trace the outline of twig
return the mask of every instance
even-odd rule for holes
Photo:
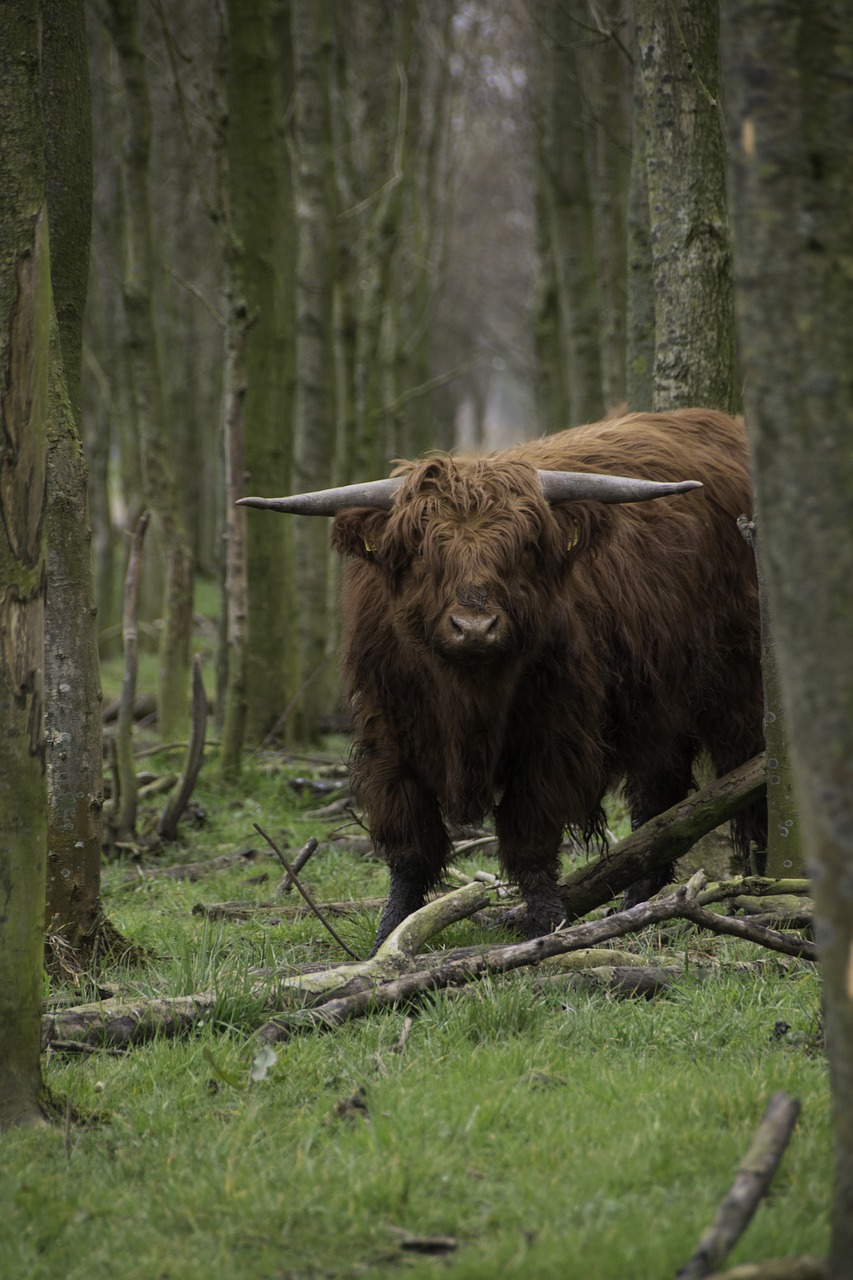
[[[293,868],[283,853],[272,838],[255,822],[254,827],[267,842],[273,850],[286,871],[290,876],[293,883],[314,914],[326,930],[349,956],[355,960],[360,959],[344,941],[316,905],[308,892],[301,884]]]
[[[292,865],[292,871],[286,871],[275,890],[273,896],[275,898],[291,891],[296,877],[316,850],[318,846],[318,841],[316,837],[311,837],[297,854]]]
[[[721,1203],[713,1222],[704,1233],[694,1254],[677,1273],[677,1280],[704,1280],[729,1253],[749,1224],[761,1199],[767,1191],[790,1139],[800,1111],[800,1102],[782,1091],[773,1095],[747,1152],[738,1169],[731,1188]]]

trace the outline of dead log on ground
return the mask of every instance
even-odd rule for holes
[[[454,920],[461,919],[480,909],[487,900],[487,889],[477,881],[431,902],[399,925],[372,959],[277,981],[271,993],[268,982],[258,984],[253,993],[271,1009],[315,1002],[313,1007],[284,1012],[265,1024],[257,1034],[268,1041],[283,1040],[304,1029],[333,1027],[378,1008],[398,1005],[430,991],[461,986],[484,977],[540,963],[547,958],[594,947],[669,919],[689,919],[720,932],[732,933],[786,954],[815,959],[814,943],[709,912],[694,901],[705,885],[704,875],[698,872],[687,885],[670,894],[596,921],[581,923],[533,941],[489,948],[430,968],[419,968],[418,953],[425,941]],[[172,1000],[123,1002],[106,1001],[46,1015],[42,1025],[46,1042],[66,1040],[98,1044],[132,1044],[157,1034],[169,1036],[181,1033],[212,1011],[217,997],[205,992]]]
[[[280,902],[266,901],[258,903],[242,900],[207,903],[196,903],[192,909],[192,914],[202,915],[210,919],[229,919],[239,921],[257,917],[263,918],[266,924],[302,918],[312,913],[305,903],[284,904]],[[350,916],[359,914],[364,911],[379,912],[385,905],[386,897],[327,901],[319,904],[325,914],[333,916]]]
[[[702,926],[755,941],[774,950],[811,959],[817,957],[813,943],[768,929],[754,929],[746,922],[721,916],[696,905],[695,897],[705,885],[704,873],[698,872],[675,892],[593,922],[581,923],[528,942],[483,949],[480,954],[425,970],[401,972],[400,976],[383,982],[369,960],[358,973],[355,965],[299,977],[297,990],[325,1002],[270,1020],[256,1035],[269,1042],[286,1039],[303,1029],[336,1027],[375,1008],[396,1006],[426,992],[463,985],[486,976],[540,963],[548,957],[591,947],[671,918],[690,919]],[[387,959],[386,949],[402,951],[397,936],[423,913],[457,896],[453,894],[416,912],[394,931],[379,950],[373,960]],[[460,894],[477,887],[471,884],[456,892]],[[286,992],[289,985],[285,980],[281,989]],[[382,966],[386,971],[394,966],[386,963]]]
[[[681,802],[650,820],[596,861],[563,878],[559,887],[569,921],[579,919],[595,908],[604,905],[653,870],[679,858],[702,836],[736,815],[761,797],[766,787],[764,757],[760,755],[686,798]]]
[[[677,1280],[704,1280],[729,1253],[744,1232],[771,1183],[791,1136],[800,1111],[800,1102],[781,1091],[773,1095],[747,1152],[738,1169],[732,1186],[721,1203],[713,1222],[704,1233],[694,1254],[677,1273]]]
[[[265,850],[250,848],[239,853],[222,855],[190,863],[172,865],[164,867],[138,867],[123,878],[120,884],[111,890],[111,892],[136,888],[141,882],[158,879],[186,880],[194,882],[209,874],[241,865],[248,866],[260,858],[268,859],[275,856]]]
[[[742,1264],[722,1272],[715,1272],[707,1277],[707,1280],[827,1280],[827,1268],[825,1259],[810,1255],[764,1260],[759,1262]]]

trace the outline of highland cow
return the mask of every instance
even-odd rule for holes
[[[440,455],[402,464],[388,481],[277,500],[245,499],[249,505],[335,516],[331,543],[346,561],[343,573],[344,671],[354,724],[353,778],[376,844],[390,866],[390,892],[377,934],[377,947],[440,880],[451,851],[447,825],[476,823],[493,811],[502,869],[524,894],[529,937],[551,930],[565,916],[557,885],[561,839],[566,828],[589,840],[604,833],[603,799],[621,781],[635,827],[682,799],[692,789],[695,758],[704,750],[719,775],[761,751],[763,713],[756,575],[752,552],[738,532],[737,517],[751,511],[752,495],[743,423],[713,410],[682,410],[670,413],[632,414],[524,443],[487,457]],[[740,842],[762,837],[760,813],[741,818]]]

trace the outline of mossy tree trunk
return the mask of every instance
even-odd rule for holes
[[[45,666],[48,803],[48,842],[46,924],[49,934],[58,934],[84,968],[91,960],[100,921],[101,810],[103,785],[101,699],[86,468],[79,431],[82,328],[88,272],[92,187],[91,116],[83,0],[42,0],[42,80],[45,117],[47,197],[51,232],[51,275],[57,325],[51,342],[48,441],[48,499],[47,503],[48,587],[45,620]]]
[[[635,32],[634,50],[631,159],[627,216],[626,313],[626,397],[629,412],[651,412],[654,405],[655,315],[655,296],[652,265],[642,69]]]
[[[333,290],[337,238],[335,228],[336,205],[334,185],[330,91],[332,46],[328,0],[291,0],[295,95],[294,112],[296,239],[295,326],[296,347],[294,477],[299,492],[328,486],[333,481],[335,433]],[[331,709],[334,680],[330,624],[330,575],[329,528],[326,520],[314,518],[301,521],[296,530],[301,686],[296,712],[297,734],[303,742],[319,738],[322,715]]]
[[[735,361],[730,237],[725,190],[725,158],[718,84],[718,0],[635,0],[637,42],[643,85],[645,146],[655,307],[655,348],[653,408],[659,410],[701,405],[734,412],[739,406]]]
[[[759,534],[786,709],[805,851],[813,880],[832,1090],[835,1179],[827,1276],[849,1277],[853,1244],[853,776],[853,537],[850,514],[853,491],[853,323],[851,191],[853,187],[853,36],[846,8],[830,0],[813,0],[807,7],[784,0],[724,0],[724,45],[732,153],[730,190],[734,217],[739,338],[744,370],[746,413],[757,473]]]
[[[229,244],[226,249],[231,309],[228,343],[231,378],[226,415],[236,409],[233,360],[236,354],[244,364],[243,433],[246,493],[285,494],[292,490],[292,435],[293,229],[291,180],[282,127],[286,106],[283,89],[291,74],[288,57],[277,38],[276,5],[269,0],[228,0],[226,179]],[[297,610],[294,576],[294,529],[292,519],[254,517],[247,520],[248,611],[245,634],[245,736],[251,743],[261,743],[280,721],[298,683],[298,645],[295,629]],[[229,733],[231,744],[236,723],[232,717]],[[239,519],[229,507],[228,520]]]
[[[575,19],[575,41],[583,41],[586,47],[579,47],[576,56],[589,122],[586,129],[587,170],[592,191],[600,320],[599,346],[603,405],[608,411],[624,402],[626,394],[626,337],[627,213],[631,165],[632,79],[630,5],[624,0],[607,0],[603,3],[573,0],[571,11]]]
[[[149,170],[151,139],[151,112],[139,23],[138,0],[108,0],[108,23],[118,57],[125,104],[125,133],[122,160],[124,199],[124,269],[122,287],[134,405],[142,458],[145,500],[156,518],[167,566],[159,654],[157,703],[160,734],[167,739],[184,737],[188,727],[188,692],[193,603],[193,558],[180,508],[173,463],[173,436],[179,425],[167,418],[152,301],[154,265],[152,248]]]
[[[47,839],[44,722],[44,613],[47,572],[44,539],[46,491],[46,433],[49,408],[49,351],[52,307],[39,62],[40,18],[37,0],[13,0],[0,6],[0,393],[0,1028],[0,1129],[40,1121],[40,1057],[45,874]]]
[[[651,408],[660,411],[699,404],[735,413],[741,406],[735,344],[731,238],[726,200],[725,145],[719,83],[717,0],[679,0],[662,6],[654,0],[636,0],[637,46],[643,93],[643,113],[655,321],[654,367]],[[781,835],[791,817],[779,779],[785,767],[785,729],[779,707],[772,709],[772,637],[764,626],[765,696],[771,716],[768,757],[778,763],[768,771],[768,861],[775,867],[788,861],[789,838]],[[642,384],[635,385],[634,394],[643,394]]]
[[[588,179],[583,97],[575,51],[580,32],[572,5],[563,0],[539,0],[537,11],[540,44],[541,152],[540,175],[545,184],[545,198],[538,207],[548,213],[547,241],[552,259],[559,307],[561,341],[560,346],[567,396],[562,425],[575,425],[599,418],[604,408],[600,356],[600,318],[592,195]]]

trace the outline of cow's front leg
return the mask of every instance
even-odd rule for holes
[[[566,912],[558,889],[562,827],[545,819],[528,796],[516,801],[512,792],[507,792],[496,811],[496,831],[498,836],[501,865],[508,878],[516,883],[527,904],[523,928],[528,938],[535,938],[551,932],[565,919]]]
[[[388,863],[390,875],[389,896],[381,917],[371,955],[373,955],[394,929],[411,914],[423,906],[427,892],[438,883],[447,865],[451,847],[435,796],[416,779],[408,778],[387,789],[374,811],[367,803],[374,845]]]

